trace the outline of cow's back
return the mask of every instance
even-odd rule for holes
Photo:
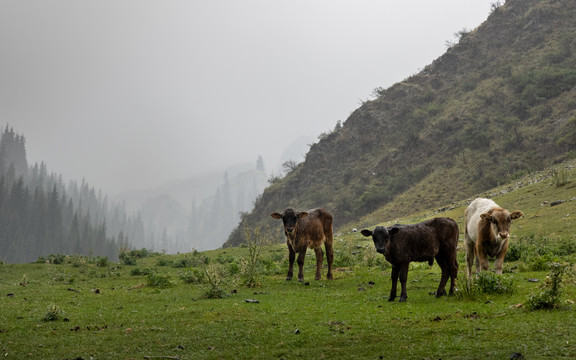
[[[431,227],[435,230],[437,239],[438,239],[441,250],[451,250],[457,248],[459,232],[458,224],[452,219],[444,217],[437,218],[431,219],[427,225]]]
[[[298,231],[299,243],[303,246],[314,248],[321,246],[325,242],[332,243],[332,227],[333,217],[329,212],[323,209],[312,209],[307,211],[308,215],[307,217],[298,219]]]
[[[466,228],[467,240],[474,242],[476,241],[478,234],[478,225],[480,221],[480,215],[489,211],[493,208],[499,207],[494,201],[490,199],[481,198],[477,198],[465,209],[465,224]]]
[[[398,230],[393,236],[392,234],[388,246],[388,250],[386,255],[386,259],[393,264],[412,261],[427,261],[435,256],[440,250],[441,244],[438,240],[438,234],[441,227],[437,226],[437,219],[432,219],[415,224],[395,225],[389,228],[397,228]]]

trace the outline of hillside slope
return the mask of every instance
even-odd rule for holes
[[[508,0],[505,5],[495,9],[485,22],[475,30],[462,34],[459,42],[419,73],[387,89],[381,90],[375,100],[366,102],[351,115],[339,129],[324,137],[310,148],[305,161],[284,178],[267,188],[255,203],[253,211],[244,215],[238,227],[230,236],[224,246],[234,246],[244,242],[242,228],[260,226],[276,241],[282,241],[278,226],[268,214],[290,206],[299,209],[324,207],[334,214],[336,228],[349,224],[383,221],[452,202],[486,190],[530,172],[573,157],[576,147],[576,0]]]

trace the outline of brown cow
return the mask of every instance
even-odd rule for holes
[[[468,278],[472,275],[472,266],[476,258],[476,271],[485,270],[489,269],[489,257],[495,258],[494,266],[497,274],[502,274],[502,270],[504,258],[508,249],[508,242],[510,234],[510,230],[511,220],[519,218],[524,215],[522,211],[516,210],[511,213],[507,210],[502,208],[491,199],[477,198],[465,209],[465,221],[466,223],[465,236],[467,271]]]
[[[275,212],[270,215],[276,219],[282,219],[289,253],[289,268],[286,280],[291,280],[293,276],[293,265],[297,252],[298,256],[297,262],[299,267],[298,281],[303,281],[303,266],[307,248],[315,250],[317,266],[315,280],[321,279],[321,269],[323,261],[323,252],[321,247],[324,243],[327,257],[328,267],[327,279],[332,280],[332,265],[334,256],[333,247],[333,242],[332,215],[323,209],[315,209],[296,213],[293,209],[289,208],[282,213]]]
[[[373,231],[365,229],[360,232],[367,237],[371,236],[377,251],[385,256],[386,260],[392,264],[392,287],[388,301],[395,301],[398,277],[401,283],[401,289],[400,302],[405,302],[407,298],[406,286],[409,263],[413,261],[422,262],[427,261],[431,266],[435,258],[442,271],[440,283],[436,292],[436,298],[446,294],[445,287],[449,277],[451,281],[449,293],[453,294],[455,287],[458,269],[457,254],[457,247],[459,235],[458,225],[454,220],[447,218],[434,218],[420,223],[409,225],[395,225],[387,228],[379,226]]]

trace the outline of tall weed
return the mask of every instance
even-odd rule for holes
[[[222,268],[221,264],[209,264],[204,266],[204,279],[206,286],[204,293],[204,298],[212,299],[225,298],[229,296],[229,293],[225,291],[222,287],[224,284],[225,275]]]
[[[565,169],[558,169],[560,170],[554,169],[551,173],[552,180],[556,187],[561,187],[567,184],[568,184],[568,171]]]
[[[533,295],[528,299],[527,306],[529,310],[550,309],[557,308],[560,304],[560,297],[562,293],[562,278],[568,265],[557,263],[553,263],[549,265],[551,270],[546,278],[546,282],[539,290],[539,292]]]
[[[489,271],[483,271],[470,278],[461,282],[457,294],[462,299],[474,300],[483,295],[489,294],[492,295],[496,294],[500,295],[504,294],[508,295],[513,294],[516,290],[516,281],[512,276],[504,275],[498,275]]]
[[[248,254],[241,262],[241,275],[244,285],[251,287],[255,287],[260,285],[258,280],[260,261],[260,256],[262,248],[265,244],[265,242],[260,231],[260,227],[257,227],[252,230],[246,228],[244,229],[248,250]]]

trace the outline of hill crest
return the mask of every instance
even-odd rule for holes
[[[256,202],[252,212],[244,215],[238,228],[231,234],[225,246],[233,246],[243,243],[241,228],[258,226],[277,229],[268,214],[290,206],[299,209],[324,207],[334,215],[336,229],[346,224],[393,218],[446,204],[492,188],[528,173],[574,157],[576,145],[576,29],[573,20],[576,16],[576,1],[510,0],[494,10],[486,21],[476,29],[461,35],[460,41],[418,74],[379,92],[378,98],[366,102],[351,114],[341,127],[312,145],[303,162],[284,178],[268,187]],[[271,238],[281,240],[276,231],[269,231]]]

